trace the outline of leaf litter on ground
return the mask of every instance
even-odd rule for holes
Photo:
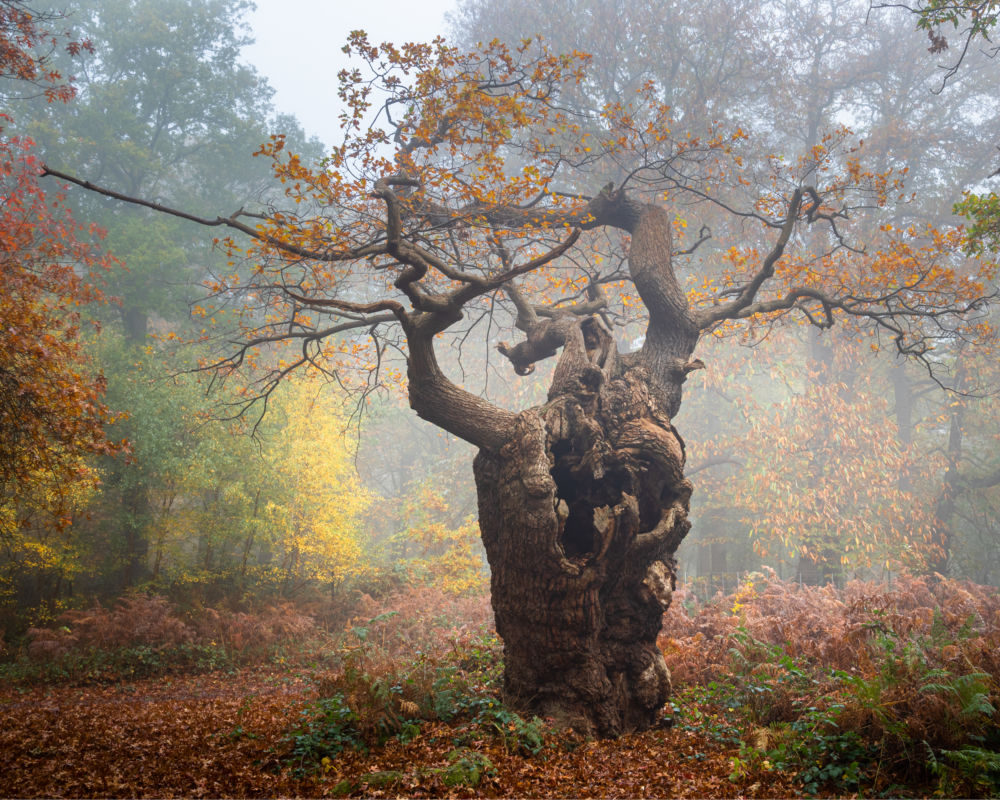
[[[688,730],[656,730],[611,741],[589,741],[574,735],[559,736],[538,756],[510,753],[501,740],[487,737],[463,745],[487,759],[490,766],[476,786],[444,781],[461,733],[454,724],[426,723],[414,740],[406,743],[393,739],[369,751],[347,750],[331,761],[325,773],[296,777],[281,756],[282,742],[304,708],[316,698],[315,683],[302,671],[271,667],[181,677],[158,678],[111,686],[0,688],[0,795],[7,797],[273,797],[277,796],[460,797],[707,797],[732,796],[735,788],[728,778],[736,748],[712,742]],[[756,786],[752,796],[775,797],[795,794],[791,780],[776,774],[772,783]]]

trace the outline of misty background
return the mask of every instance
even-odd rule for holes
[[[644,0],[464,0],[451,4],[258,2],[239,0],[84,0],[48,5],[61,27],[93,42],[94,52],[65,62],[79,93],[68,105],[23,96],[9,132],[31,136],[47,163],[100,184],[211,216],[266,203],[276,195],[265,160],[251,156],[273,133],[286,135],[289,149],[317,162],[338,139],[337,72],[348,64],[340,50],[350,30],[366,29],[372,41],[428,40],[440,34],[464,49],[496,37],[512,43],[540,34],[553,51],[592,53],[590,78],[573,101],[598,106],[653,82],[673,111],[673,130],[703,137],[717,126],[743,130],[746,160],[794,159],[835,136],[860,143],[866,164],[906,177],[890,221],[897,226],[953,226],[952,206],[966,190],[995,186],[1000,106],[1000,67],[974,51],[946,86],[939,65],[952,55],[928,53],[928,40],[904,9],[870,10],[866,0],[691,2]],[[83,466],[95,479],[75,497],[72,525],[56,525],[43,496],[22,500],[0,561],[0,627],[12,631],[53,619],[66,607],[140,587],[201,602],[251,605],[261,599],[335,597],[423,580],[484,594],[489,583],[477,533],[471,447],[416,419],[391,371],[401,364],[387,349],[383,383],[346,396],[335,384],[290,377],[263,419],[229,415],[232,384],[214,392],[193,368],[217,356],[227,318],[204,304],[204,282],[233,268],[204,229],[70,188],[67,199],[77,216],[107,230],[104,245],[124,266],[109,282],[122,304],[103,307],[90,352],[108,380],[107,404],[122,413],[110,436],[131,441],[132,456],[96,459]],[[996,355],[953,346],[940,356],[958,395],[844,327],[822,332],[806,327],[771,331],[763,341],[748,341],[737,332],[716,336],[696,353],[708,366],[691,377],[676,425],[686,440],[694,527],[679,551],[681,580],[703,596],[734,587],[741,576],[768,569],[806,584],[933,571],[995,585],[1000,579],[1000,415]],[[449,375],[511,409],[543,402],[549,366],[521,379],[494,353],[498,341],[517,341],[508,318],[492,334],[449,342]],[[685,248],[707,229],[717,235],[680,261],[679,274],[691,289],[719,271],[730,253],[714,241],[735,224],[721,210],[696,204],[681,212]],[[849,227],[852,244],[865,245],[864,219]],[[634,329],[620,331],[620,348],[636,347]]]

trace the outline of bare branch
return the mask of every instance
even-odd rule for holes
[[[753,302],[758,292],[765,282],[773,277],[776,264],[783,254],[796,223],[801,205],[803,190],[796,189],[789,203],[788,210],[778,238],[771,251],[764,260],[759,270],[739,292],[732,302],[704,311],[694,312],[692,316],[698,328],[702,330],[709,329],[723,320],[749,316],[743,313]]]
[[[707,458],[693,465],[689,465],[685,466],[685,476],[688,477],[701,471],[714,467],[728,465],[740,467],[745,467],[745,462],[729,455],[723,455]]]
[[[228,217],[202,217],[156,202],[124,194],[43,165],[42,176],[51,176],[79,186],[95,193],[131,204],[152,209],[158,212],[184,219],[206,227],[225,227],[238,231],[259,241],[265,242],[283,252],[303,258],[326,262],[353,260],[385,252],[384,246],[377,244],[339,252],[320,251],[301,247],[282,240],[238,221],[238,217],[245,216],[260,217],[239,211]]]
[[[330,298],[312,298],[300,295],[284,287],[285,294],[300,303],[313,307],[327,307],[360,314],[368,314],[386,310],[391,311],[395,318],[402,321],[406,318],[406,312],[402,305],[392,300],[384,300],[366,304],[361,304]]]
[[[699,232],[699,238],[690,248],[680,251],[675,251],[671,256],[684,256],[693,254],[701,245],[712,238],[712,234],[709,227],[703,225]]]

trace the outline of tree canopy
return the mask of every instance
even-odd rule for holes
[[[887,225],[862,249],[846,228],[848,216],[875,213],[902,187],[897,175],[866,170],[863,152],[845,132],[833,132],[795,163],[743,163],[740,127],[706,138],[671,134],[670,108],[656,100],[656,84],[642,87],[635,97],[590,112],[563,104],[568,89],[583,80],[586,56],[552,56],[530,41],[514,52],[497,43],[468,55],[444,44],[373,47],[359,34],[350,46],[372,70],[343,73],[341,93],[347,103],[344,141],[317,171],[287,150],[280,135],[263,148],[292,205],[276,206],[261,220],[241,214],[198,221],[247,234],[252,244],[226,239],[233,256],[258,265],[247,274],[237,272],[214,283],[217,299],[238,298],[248,340],[229,365],[257,356],[262,346],[294,341],[298,356],[267,374],[263,387],[298,363],[328,368],[325,359],[370,349],[368,364],[394,338],[380,338],[390,323],[401,322],[414,357],[419,342],[457,323],[467,309],[467,327],[482,319],[479,309],[505,307],[529,335],[524,343],[505,352],[520,371],[554,350],[551,320],[566,312],[578,316],[601,310],[607,321],[635,319],[631,285],[618,298],[604,299],[601,286],[629,282],[653,314],[647,336],[655,332],[655,317],[683,301],[684,324],[696,332],[723,332],[737,320],[759,329],[788,318],[823,327],[842,321],[892,342],[899,352],[921,359],[932,372],[942,365],[931,353],[943,343],[977,334],[976,323],[983,320],[992,267],[956,260],[958,234]],[[693,202],[729,209],[735,222],[732,233],[753,244],[735,244],[714,274],[703,274],[686,301],[673,298],[666,251],[648,269],[621,270],[622,238],[583,233],[609,227],[634,235],[648,196],[667,206]],[[550,266],[542,287],[522,278]],[[793,230],[823,226],[822,234],[793,238]],[[588,253],[582,264],[556,258],[575,251]],[[541,304],[532,302],[539,287],[554,292]],[[365,343],[344,334],[367,330],[374,335]],[[669,226],[689,245],[681,219]],[[595,194],[592,183],[610,177],[610,186]]]

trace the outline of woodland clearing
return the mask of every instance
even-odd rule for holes
[[[8,662],[0,695],[0,795],[27,797],[411,796],[416,797],[767,797],[889,794],[896,796],[996,796],[1000,601],[993,588],[944,579],[900,578],[891,585],[855,582],[843,587],[808,587],[761,575],[745,579],[735,593],[701,604],[681,593],[659,644],[674,676],[674,696],[667,708],[671,725],[614,739],[589,739],[536,718],[528,721],[503,706],[500,698],[501,650],[482,598],[454,598],[432,589],[409,589],[380,601],[364,598],[358,616],[337,635],[312,633],[312,640],[284,641],[243,664],[235,653],[196,663],[172,658],[169,648],[155,649],[139,664],[65,652]],[[110,610],[76,615],[77,629],[116,631],[122,646],[121,619]]]
[[[353,786],[343,794],[370,796],[458,797],[672,796],[697,797],[732,795],[734,788],[728,777],[738,747],[718,745],[691,731],[656,731],[630,735],[618,741],[567,741],[539,756],[510,753],[502,741],[482,741],[475,749],[492,762],[493,772],[475,787],[461,784],[449,787],[445,781],[457,728],[441,722],[427,726],[416,739],[404,745],[395,739],[370,752],[348,751],[339,757],[334,771],[297,778],[275,752],[300,713],[317,694],[307,675],[296,670],[251,668],[232,675],[214,673],[181,678],[160,678],[101,688],[65,687],[3,691],[0,709],[3,719],[0,747],[4,754],[0,795],[30,797],[195,797],[330,796],[346,780]],[[768,785],[759,784],[753,796],[776,797],[795,792],[789,778],[776,775]]]

